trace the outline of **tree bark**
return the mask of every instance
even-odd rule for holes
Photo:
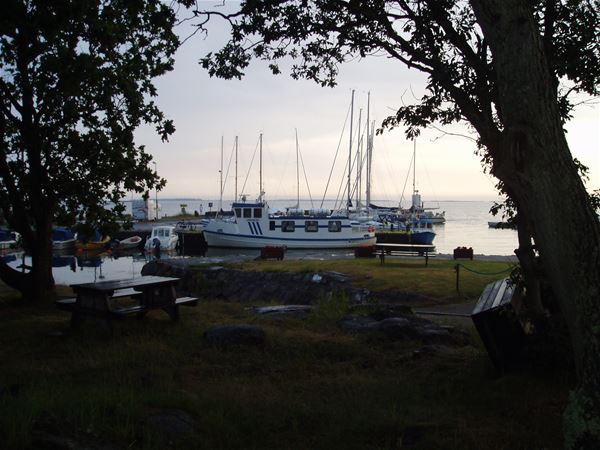
[[[518,0],[470,0],[492,52],[498,90],[498,113],[504,126],[500,143],[486,143],[492,151],[494,174],[506,184],[514,194],[518,208],[532,226],[532,234],[550,282],[568,326],[578,377],[578,384],[571,394],[565,416],[565,447],[572,449],[600,448],[600,269],[600,225],[576,168],[565,137],[554,88],[555,78],[549,70],[542,41],[534,17],[531,3]]]
[[[519,248],[514,251],[519,260],[526,290],[526,303],[527,311],[536,325],[544,320],[545,313],[541,298],[540,274],[539,265],[536,259],[533,246],[531,240],[531,231],[524,218],[519,219],[517,215],[517,225]]]

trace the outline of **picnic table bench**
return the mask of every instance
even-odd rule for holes
[[[380,244],[375,244],[375,255],[379,256],[381,264],[384,264],[386,257],[425,257],[425,265],[428,265],[428,259],[435,256],[435,246],[424,244],[408,244],[386,243],[382,243]]]
[[[112,331],[111,319],[134,314],[141,318],[149,311],[153,309],[162,309],[175,321],[179,319],[179,306],[195,306],[199,298],[191,297],[177,297],[175,287],[180,278],[154,276],[143,276],[143,277],[125,280],[115,280],[91,283],[72,284],[71,286],[77,297],[56,300],[56,306],[72,313],[70,326],[75,327],[81,324],[85,319],[93,319],[99,321]],[[119,304],[118,300],[129,297],[132,301],[128,304]]]

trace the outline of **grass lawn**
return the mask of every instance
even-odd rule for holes
[[[72,335],[56,336],[56,330],[65,330],[70,314],[56,310],[53,305],[17,306],[8,301],[15,294],[0,289],[0,361],[0,448],[26,448],[32,444],[32,426],[39,417],[49,414],[67,428],[77,429],[117,448],[290,449],[524,449],[561,448],[561,413],[566,403],[568,375],[559,371],[525,368],[500,376],[494,372],[486,354],[479,344],[415,358],[412,352],[423,345],[417,342],[379,340],[345,334],[334,323],[343,312],[343,307],[327,314],[315,313],[306,320],[277,320],[258,318],[242,304],[207,301],[194,308],[183,308],[180,323],[171,323],[163,312],[152,312],[143,320],[124,320],[116,323],[112,339],[84,329]],[[413,262],[391,262],[382,267],[372,261],[288,262],[287,270],[330,270],[357,274],[356,283],[399,289],[394,280],[405,289],[422,289],[430,295],[444,297],[440,283],[446,282],[446,294],[454,287],[450,262],[437,261],[428,268],[412,269]],[[246,323],[262,325],[268,335],[265,348],[238,347],[226,349],[211,348],[204,344],[203,333],[210,326],[228,323]],[[189,440],[170,445],[140,425],[148,415],[164,409],[180,409],[195,417],[195,433]],[[264,270],[285,270],[280,263],[263,262],[251,264]],[[435,281],[419,274],[425,270]]]
[[[277,261],[271,260],[247,262],[231,266],[235,268],[258,270],[301,272],[337,271],[351,276],[355,285],[372,291],[385,292],[389,291],[417,293],[432,303],[456,303],[471,300],[476,301],[486,284],[501,278],[507,277],[515,264],[508,262],[473,260],[429,260],[429,265],[425,267],[423,258],[387,258],[385,264],[381,265],[378,258],[358,258],[356,259],[326,260],[289,260]],[[456,272],[455,267],[458,262],[461,266],[459,276],[459,292],[456,291]]]

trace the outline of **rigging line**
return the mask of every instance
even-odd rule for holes
[[[352,186],[351,196],[355,195],[357,191],[358,187],[358,177],[354,180],[354,184]],[[356,153],[353,160],[352,168],[353,168],[357,167],[358,163],[358,153]],[[356,206],[358,207],[358,203]]]
[[[225,187],[227,184],[227,182],[231,165],[232,162],[235,149],[235,141],[234,141],[231,152],[228,164],[227,169],[225,176],[225,180],[223,184],[222,190],[225,191]],[[236,200],[235,198],[234,201]]]
[[[412,168],[412,165],[414,161],[414,153],[412,157],[411,155],[411,162],[409,165],[409,166],[407,174],[401,196],[400,201],[400,207],[402,204],[402,202],[404,198],[404,196],[406,185],[410,176],[410,172]]]
[[[433,194],[434,198],[437,203],[437,207],[439,210],[440,206],[439,199],[437,196],[437,192],[436,194],[432,181],[431,183],[431,178],[426,164],[424,162],[424,158],[421,158],[421,162],[422,160],[421,166],[423,166],[423,170],[425,171],[428,183],[431,190]]]
[[[245,190],[245,187],[248,180],[250,171],[252,167],[254,159],[256,155],[257,150],[259,145],[260,137],[258,142],[257,140],[257,143],[254,150],[250,164],[245,178],[241,191],[242,196]]]
[[[347,113],[344,122],[342,132],[341,132],[338,144],[330,172],[326,185],[323,195],[323,197],[321,201],[320,208],[323,208],[323,205],[331,179],[332,175],[340,148],[343,136],[348,120],[350,114],[351,106],[349,104]],[[336,201],[337,203],[337,198]]]
[[[334,205],[334,210],[338,210],[338,201],[340,202],[339,205],[340,210],[343,206],[343,200],[346,196],[346,183],[343,177],[342,176],[340,183]],[[347,162],[344,166],[344,174],[345,172],[346,167],[348,167],[348,163]],[[343,188],[343,193],[342,190],[342,186]],[[341,198],[340,196],[341,193]]]
[[[311,206],[314,210],[314,205],[311,192],[310,189],[303,159],[302,153],[299,144],[298,146],[298,150],[303,171],[306,184],[310,201]]]

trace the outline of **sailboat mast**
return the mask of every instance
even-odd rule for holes
[[[363,143],[361,133],[362,108],[359,109],[358,130],[357,155],[357,205],[357,211],[361,206],[361,200],[362,178],[362,145]]]
[[[416,143],[416,139],[414,139],[413,142],[414,146],[413,144],[413,194],[415,193],[416,187]]]
[[[350,122],[349,143],[349,148],[348,167],[347,190],[347,213],[349,214],[350,207],[351,203],[351,172],[352,150],[352,142],[353,132],[352,128],[353,122],[353,117],[354,97],[355,91],[352,89],[351,106]]]
[[[262,204],[263,195],[263,191],[262,170],[262,137],[263,137],[262,133],[260,133],[259,140],[259,149],[260,147],[259,156],[259,160],[260,158],[259,165],[259,200]]]
[[[367,125],[366,130],[367,153],[366,168],[366,209],[368,210],[370,207],[370,189],[371,157],[371,147],[370,124],[370,91],[368,92],[367,109],[367,116],[366,121]]]
[[[296,149],[296,161],[297,171],[296,169],[297,175],[297,199],[296,208],[299,208],[299,198],[300,194],[299,193],[300,189],[299,174],[299,153],[298,136],[297,129],[295,129]]]
[[[223,193],[223,156],[224,140],[224,136],[222,136],[221,143],[220,172],[219,170],[220,176],[220,188],[219,207],[219,211],[223,210],[222,209]]]
[[[238,136],[236,136],[235,139],[235,194],[234,201],[238,201]]]

